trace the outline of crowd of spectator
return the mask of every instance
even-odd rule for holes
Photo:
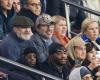
[[[86,12],[82,10],[71,6],[66,6],[70,9],[66,9],[65,5],[65,3],[60,0],[0,0],[0,56],[4,57],[8,59],[19,63],[34,69],[36,69],[49,74],[55,76],[64,80],[100,80],[100,57],[97,57],[97,54],[100,54],[100,16],[97,16],[91,13]],[[52,79],[40,75],[18,67],[4,62],[0,60],[0,80],[52,80]],[[72,2],[97,11],[100,11],[100,0],[93,0],[95,1],[87,0],[66,0]],[[69,19],[71,30],[77,33],[79,33],[71,38],[68,35],[68,25],[66,15],[66,10],[69,12]]]

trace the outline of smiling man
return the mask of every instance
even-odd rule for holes
[[[0,48],[0,55],[7,58],[15,61],[19,59],[21,55],[21,54],[23,51],[23,49],[30,45],[30,41],[29,41],[31,37],[33,34],[31,30],[31,28],[34,24],[31,19],[28,18],[24,16],[16,16],[13,21],[12,24],[13,29],[11,33],[7,34],[9,35],[5,37],[1,43]]]
[[[67,49],[62,45],[58,43],[52,43],[49,47],[49,55],[46,61],[42,64],[40,68],[41,68],[41,70],[45,72],[55,76],[63,79],[66,80],[67,75],[68,77],[69,71],[70,70],[67,64],[68,60],[67,55]]]
[[[33,35],[32,40],[32,41],[36,43],[36,47],[37,47],[39,55],[38,53],[38,59],[39,63],[40,63],[44,62],[47,58],[49,54],[48,52],[48,48],[51,43],[53,42],[52,38],[54,30],[54,26],[51,16],[47,14],[44,14],[40,15],[37,19],[35,25],[36,23],[35,29],[36,27],[36,33]]]

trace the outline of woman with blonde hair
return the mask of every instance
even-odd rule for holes
[[[66,34],[67,34],[67,26],[66,19],[64,17],[57,15],[52,17],[53,19],[54,24],[55,22],[54,35],[59,43],[60,43],[64,46],[66,46],[69,41],[69,39]]]
[[[81,38],[85,43],[86,44],[91,43],[95,45],[96,46],[96,50],[100,50],[100,43],[99,30],[99,23],[95,20],[91,18],[87,18],[82,22],[81,29],[81,33],[76,36],[77,37]]]
[[[83,22],[81,27],[81,31],[82,33],[80,37],[82,38],[85,43],[91,42],[92,43],[96,46],[99,51],[100,49],[100,43],[99,30],[99,25],[97,21],[91,18],[86,18]]]
[[[77,36],[78,37],[75,37],[69,41],[68,45],[67,46],[68,54],[68,58],[72,68],[79,65],[80,67],[82,64],[82,63],[86,57],[86,48],[85,43],[81,38]]]

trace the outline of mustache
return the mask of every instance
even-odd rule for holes
[[[61,59],[58,60],[64,60],[68,61],[68,58],[65,58]]]

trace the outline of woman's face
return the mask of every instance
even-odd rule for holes
[[[55,32],[59,33],[61,36],[65,36],[67,31],[67,25],[65,20],[60,20],[55,26]]]
[[[84,60],[86,57],[86,47],[84,46],[75,46],[74,51],[75,54],[77,59],[82,60]]]
[[[96,51],[94,47],[90,52],[87,53],[87,58],[91,63],[92,61],[92,60],[96,59]]]
[[[96,40],[97,36],[98,38],[99,32],[99,26],[97,22],[91,22],[93,23],[89,24],[87,30],[86,29],[85,33],[91,40]]]

